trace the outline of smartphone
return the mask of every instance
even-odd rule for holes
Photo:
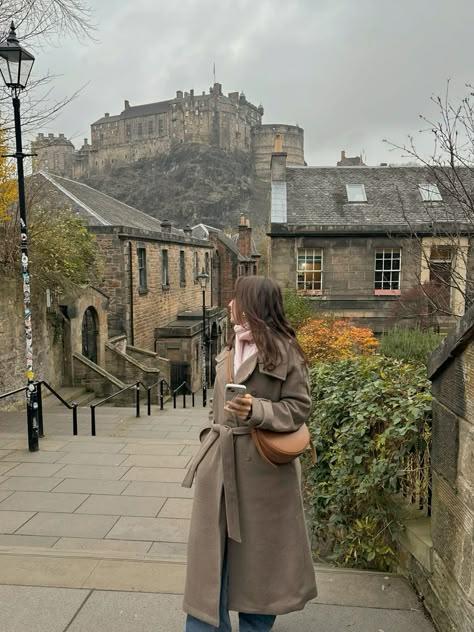
[[[229,401],[233,401],[237,397],[244,397],[246,393],[246,386],[237,384],[226,384],[225,391],[225,401],[226,405]]]

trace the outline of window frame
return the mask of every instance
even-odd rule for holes
[[[179,264],[180,286],[185,288],[186,284],[186,251],[184,250],[180,250],[179,255]]]
[[[170,287],[169,264],[169,253],[168,249],[161,249],[161,277],[162,289],[166,289]]]
[[[198,279],[197,278],[199,274],[199,253],[196,251],[194,251],[193,256],[193,270],[194,284],[198,283]]]
[[[137,260],[138,282],[138,290],[141,292],[148,291],[147,265],[146,247],[142,246],[137,246]],[[144,283],[141,282],[144,280]]]
[[[418,189],[423,203],[443,202],[442,196],[438,186],[436,183],[422,183],[418,185]]]
[[[374,259],[374,296],[399,296],[401,293],[401,281],[402,259],[402,249],[399,247],[393,247],[387,248],[383,247],[375,248]],[[398,269],[394,269],[393,263],[397,258],[393,256],[395,252],[399,254],[398,259],[399,264]],[[394,273],[398,273],[397,288],[392,287],[395,282],[391,279]],[[382,254],[382,269],[377,269],[378,255]],[[390,268],[385,269],[385,262],[389,260],[391,264]],[[391,256],[390,259],[385,258],[385,252],[390,252]],[[382,273],[381,281],[377,281],[377,274]],[[389,281],[384,280],[384,274],[389,274]],[[388,282],[390,286],[389,288],[384,288],[383,285]],[[377,288],[377,284],[381,284],[382,287]]]
[[[355,183],[347,184],[346,182],[346,194],[348,203],[367,203],[367,195],[364,184],[353,184]],[[350,192],[350,188],[356,188],[354,187],[359,187],[364,199],[351,199]]]
[[[302,248],[298,248],[296,254],[296,287],[298,292],[302,294],[312,296],[310,295],[317,296],[322,295],[323,291],[324,265],[324,248]],[[319,258],[320,266],[320,270],[308,270],[300,269],[299,265],[302,251],[304,253],[305,263],[306,264],[308,257],[308,253],[311,253],[312,262],[313,266],[317,258]],[[311,283],[313,287],[309,289],[306,286],[306,274],[320,274],[319,288],[314,288],[315,282]],[[300,282],[299,277],[303,274],[303,288],[300,287]],[[316,255],[317,251],[321,254]]]

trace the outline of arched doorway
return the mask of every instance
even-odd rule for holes
[[[88,307],[84,313],[82,325],[82,355],[97,364],[98,358],[98,318],[96,310],[92,307]]]

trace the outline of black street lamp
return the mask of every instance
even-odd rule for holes
[[[202,337],[202,377],[203,399],[203,405],[206,406],[207,400],[207,385],[208,387],[207,372],[208,358],[207,347],[208,339],[206,333],[206,292],[209,276],[203,268],[201,273],[196,276],[200,284],[202,291],[202,318],[203,322]]]
[[[20,46],[16,35],[14,23],[12,22],[7,41],[0,46],[0,73],[6,86],[11,90],[13,102],[16,144],[16,153],[10,157],[16,158],[17,164],[18,188],[18,199],[20,219],[20,239],[24,308],[24,323],[26,343],[27,408],[28,444],[30,451],[38,451],[39,447],[38,401],[37,387],[34,380],[31,311],[30,299],[31,295],[29,268],[27,225],[23,161],[27,154],[23,153],[22,142],[19,93],[26,88],[35,59],[30,53]]]

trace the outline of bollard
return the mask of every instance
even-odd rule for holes
[[[91,436],[96,436],[96,423],[95,412],[95,408],[92,404],[90,407],[91,411]]]
[[[160,382],[160,410],[163,411],[164,407],[164,384],[162,379]]]
[[[147,412],[148,416],[151,416],[151,388],[147,388]]]
[[[78,425],[77,406],[79,406],[75,403],[72,403],[73,411],[73,435],[77,437],[78,431]]]
[[[140,384],[141,383],[137,382],[136,387],[136,417],[140,417]]]

